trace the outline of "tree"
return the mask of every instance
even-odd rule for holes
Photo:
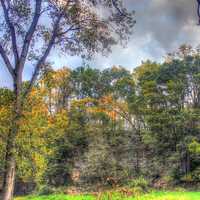
[[[4,175],[5,167],[5,156],[6,140],[9,128],[11,124],[11,107],[13,100],[13,94],[11,90],[3,88],[1,88],[0,91],[0,144],[1,148],[0,155],[2,159],[1,158],[0,167],[0,174],[3,175]]]
[[[69,99],[72,92],[71,73],[70,69],[69,69],[65,67],[55,71],[54,71],[51,67],[44,70],[42,77],[41,75],[41,79],[39,82],[40,87],[47,93],[46,96],[46,102],[48,106],[49,114],[53,115],[62,109],[67,109],[69,105]]]
[[[134,24],[133,14],[124,8],[121,0],[104,0],[106,1],[92,0],[83,1],[77,0],[51,0],[47,1],[39,0],[31,1],[23,0],[21,1],[1,0],[1,11],[4,15],[1,22],[0,54],[4,62],[5,67],[8,69],[13,81],[14,98],[12,120],[12,126],[7,137],[6,162],[6,171],[3,200],[11,200],[13,195],[16,167],[15,154],[15,139],[20,129],[20,122],[23,111],[23,105],[25,101],[36,81],[41,69],[45,67],[46,60],[50,53],[55,48],[61,52],[70,55],[80,55],[89,59],[94,53],[101,52],[105,54],[111,51],[111,46],[115,44],[119,41],[126,41]],[[24,69],[28,66],[33,66],[33,73],[25,89],[22,88],[23,76]],[[100,8],[105,8],[100,12]]]
[[[75,91],[75,95],[76,95],[78,99],[87,98],[87,97],[94,98],[98,98],[100,94],[102,85],[101,87],[100,75],[100,71],[96,69],[93,69],[89,67],[78,67],[77,69],[72,72],[72,79],[73,87]]]
[[[142,131],[142,138],[143,142],[151,154],[151,155],[146,154],[154,166],[155,171],[161,175],[171,174],[175,181],[183,180],[188,176],[193,177],[194,170],[196,178],[199,172],[198,169],[197,153],[195,158],[195,152],[198,145],[199,137],[198,129],[199,131],[199,116],[198,118],[199,109],[199,51],[191,48],[192,47],[184,45],[179,48],[179,51],[175,52],[168,61],[159,65],[155,63],[147,62],[135,70],[136,86],[138,95],[144,104],[140,106],[141,114],[143,115],[144,123]],[[192,146],[195,148],[190,148]]]

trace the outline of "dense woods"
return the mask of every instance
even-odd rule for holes
[[[23,143],[23,138],[19,139],[23,116],[25,104],[37,80],[39,75],[49,62],[49,56],[52,51],[56,51],[59,54],[81,57],[85,59],[89,59],[95,54],[100,53],[105,55],[111,52],[111,47],[119,43],[124,45],[128,40],[135,22],[134,17],[134,12],[126,8],[121,0],[83,0],[37,0],[33,1],[27,0],[17,1],[7,0],[0,0],[1,5],[0,10],[1,16],[0,23],[1,27],[0,32],[0,53],[3,64],[2,64],[9,73],[13,88],[13,100],[11,112],[12,117],[10,118],[11,124],[5,146],[5,174],[3,180],[3,191],[2,200],[12,200],[17,167],[17,160],[15,155],[17,142]],[[30,67],[32,72],[26,84],[23,88],[24,72]]]
[[[72,70],[66,67],[54,71],[50,65],[43,70],[37,83],[33,88],[29,97],[26,101],[20,122],[20,130],[16,140],[16,146],[15,155],[17,163],[16,194],[25,194],[37,190],[44,192],[54,188],[65,186],[74,186],[80,190],[88,190],[106,187],[112,187],[125,184],[136,178],[145,177],[151,186],[160,187],[175,184],[184,184],[189,185],[200,182],[200,163],[199,159],[200,153],[199,119],[200,107],[200,58],[199,49],[194,49],[184,44],[176,53],[168,55],[162,64],[149,61],[144,62],[131,72],[120,66],[115,66],[102,70],[85,66]],[[0,158],[0,172],[2,181],[5,173],[6,147],[6,142],[9,130],[12,125],[12,105],[14,94],[10,89],[0,88]],[[23,90],[27,88],[27,82],[23,82]]]
[[[168,54],[162,62],[147,60],[131,71],[122,66],[113,66],[103,67],[106,62],[102,64],[101,70],[86,64],[90,60],[96,56],[106,56],[111,53],[114,48],[120,48],[119,55],[124,47],[129,46],[128,55],[132,51],[133,45],[137,43],[135,49],[144,48],[142,54],[146,59],[148,54],[156,58],[169,49],[181,43],[185,43],[186,36],[179,33],[176,45],[173,37],[168,37],[166,33],[173,34],[180,28],[179,32],[189,33],[194,24],[193,15],[184,16],[185,8],[191,9],[189,4],[184,4],[180,8],[180,2],[168,3],[157,0],[148,4],[145,0],[140,5],[135,1],[136,6],[132,6],[131,1],[113,0],[0,0],[0,59],[2,66],[10,76],[5,78],[10,83],[8,88],[0,87],[0,200],[13,200],[15,195],[38,194],[33,199],[40,199],[40,195],[59,194],[61,199],[66,199],[63,195],[72,193],[79,194],[95,192],[107,195],[106,191],[113,188],[117,199],[123,199],[130,196],[134,199],[137,194],[152,192],[148,189],[158,189],[178,187],[196,189],[200,184],[200,59],[200,47],[194,48],[188,45],[182,45],[176,52]],[[83,66],[73,68],[60,66],[55,66],[60,56],[67,61],[70,56],[83,61]],[[139,31],[136,35],[139,41],[130,41],[135,25],[135,7],[140,11],[136,18],[148,28],[137,27]],[[195,8],[195,17],[200,18],[200,0],[196,0]],[[143,20],[146,6],[149,10],[148,19],[146,25]],[[164,22],[169,26],[170,30],[160,30]],[[99,200],[112,199],[108,191],[108,197],[98,197]],[[189,193],[185,195],[198,197],[198,193]],[[158,15],[160,19],[152,23]],[[145,32],[144,37],[138,36]],[[161,13],[165,8],[167,13]],[[171,24],[177,28],[173,30]]]

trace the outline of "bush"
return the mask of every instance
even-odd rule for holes
[[[184,175],[183,178],[182,176],[180,180],[182,181],[180,182],[188,183],[192,183],[194,180],[192,174],[191,173],[186,175]]]
[[[112,182],[119,177],[115,174],[117,174],[116,168],[116,160],[113,155],[109,145],[104,138],[99,136],[100,137],[96,137],[94,141],[92,141],[87,152],[85,153],[84,158],[84,162],[79,166],[83,167],[80,169],[81,177],[82,184],[90,184],[92,185],[99,184],[111,186],[113,185]]]
[[[128,187],[135,188],[139,188],[143,190],[143,191],[147,191],[149,186],[149,182],[144,178],[143,177],[139,177],[139,178],[131,180],[128,185],[130,186]]]
[[[182,180],[181,180],[184,175],[180,170],[179,168],[174,168],[171,173],[172,174],[170,174],[175,185],[176,184],[180,184]]]
[[[36,195],[49,195],[54,193],[55,192],[54,188],[51,187],[47,185],[42,185],[40,186],[39,186],[36,193],[38,194]]]
[[[132,190],[132,194],[133,192],[134,196],[139,196],[143,194],[144,193],[144,189],[142,187],[138,186],[137,187],[133,187]]]
[[[174,190],[174,191],[179,192],[186,192],[187,190],[185,188],[181,187],[176,187]]]
[[[191,179],[196,182],[200,182],[200,167],[197,167],[191,174]]]

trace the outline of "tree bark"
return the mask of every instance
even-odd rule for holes
[[[15,81],[14,88],[14,92],[15,96],[13,108],[13,116],[12,123],[7,139],[6,153],[5,164],[5,172],[3,190],[3,200],[12,200],[13,198],[14,188],[15,182],[16,168],[15,149],[16,137],[19,131],[19,124],[21,116],[22,111],[21,104],[21,82]]]
[[[4,187],[3,196],[3,200],[12,200],[13,198],[14,188],[15,178],[16,168],[16,164],[14,156],[12,156],[8,159],[10,160],[5,161],[7,162],[6,177],[5,175],[6,178],[4,183],[5,183]]]
[[[190,155],[188,151],[187,150],[184,154],[184,155],[181,159],[181,169],[184,174],[185,175],[189,174],[191,170],[191,165],[190,161],[191,163],[190,156]]]

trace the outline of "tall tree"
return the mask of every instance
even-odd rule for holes
[[[13,1],[9,0],[0,0],[1,4],[1,12],[4,16],[1,20],[0,54],[4,62],[4,65],[12,76],[15,99],[13,106],[12,125],[7,138],[6,161],[6,175],[4,187],[3,200],[11,200],[13,195],[16,167],[15,154],[15,139],[20,129],[20,121],[23,111],[23,104],[30,92],[41,70],[45,65],[47,58],[52,50],[56,48],[59,51],[69,55],[80,55],[89,59],[94,53],[101,52],[105,54],[111,51],[111,46],[115,44],[119,41],[126,41],[134,24],[133,13],[124,8],[121,0],[87,0],[83,1],[79,0],[50,0],[46,1],[42,0],[17,0]],[[28,66],[33,66],[33,73],[24,91],[22,87],[24,69]]]

